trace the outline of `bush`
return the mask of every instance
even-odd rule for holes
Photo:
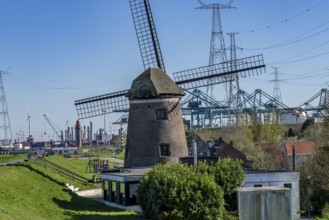
[[[245,173],[242,167],[242,161],[237,159],[226,158],[216,162],[216,163],[209,166],[205,163],[199,163],[198,166],[194,167],[198,172],[205,173],[205,172],[210,175],[214,176],[215,182],[220,186],[221,186],[224,192],[224,197],[226,205],[226,210],[230,212],[235,212],[237,209],[237,203],[236,192],[241,185],[244,181],[245,177]]]
[[[214,177],[205,173],[198,172],[187,165],[177,163],[175,164],[171,164],[161,165],[147,172],[140,183],[137,192],[138,201],[142,208],[144,216],[149,219],[180,219],[189,220],[196,219],[200,220],[205,219],[222,219],[225,211],[224,206],[223,191],[221,187],[214,181]]]
[[[322,217],[326,219],[329,219],[329,203],[326,203],[323,208],[322,211]]]

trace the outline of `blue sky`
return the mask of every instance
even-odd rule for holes
[[[73,126],[77,117],[74,100],[130,88],[131,82],[143,69],[128,0],[0,0],[0,70],[5,71],[9,69],[9,74],[3,77],[13,137],[17,137],[18,132],[28,133],[27,112],[31,117],[31,132],[34,137],[40,140],[45,131],[49,134],[54,133],[44,119],[43,114],[47,115],[59,129],[64,129],[66,122]],[[236,45],[244,49],[237,54],[240,58],[263,53],[268,72],[262,76],[240,79],[240,88],[251,94],[256,89],[261,89],[272,96],[274,85],[269,81],[274,78],[272,66],[279,68],[281,82],[280,87],[284,104],[292,107],[300,105],[323,88],[327,88],[329,69],[328,57],[329,51],[329,0],[235,0],[232,5],[238,8],[221,11],[223,32],[239,32],[236,38]],[[171,77],[173,72],[208,65],[209,56],[211,25],[211,11],[194,9],[200,5],[196,0],[150,0],[154,19],[167,72]],[[117,128],[110,124],[121,116],[113,114],[106,116],[107,129],[117,133]],[[103,127],[103,117],[82,120],[82,125],[89,125],[89,121],[93,121],[95,129]],[[225,97],[220,84],[216,96],[219,100]],[[218,1],[204,0],[205,3],[225,3],[229,1]],[[229,47],[229,38],[225,35],[225,44]]]

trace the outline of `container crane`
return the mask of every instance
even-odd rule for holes
[[[50,126],[56,135],[57,137],[61,142],[62,144],[63,142],[63,137],[62,133],[61,136],[55,128],[53,124],[50,120],[46,115],[45,113],[44,116],[44,117],[47,122]]]

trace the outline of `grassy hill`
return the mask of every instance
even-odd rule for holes
[[[4,155],[0,155],[0,163],[3,163],[17,160],[21,160],[27,158],[27,155],[25,154],[20,154],[16,155],[10,154],[2,154]]]
[[[57,173],[46,168],[37,165],[30,162],[25,163],[9,166],[0,167],[1,178],[0,179],[0,220],[23,219],[32,219],[34,220],[43,219],[116,219],[120,220],[137,219],[142,219],[133,212],[120,210],[109,207],[103,204],[90,199],[78,196],[63,185],[70,180],[61,176]],[[60,156],[51,156],[46,158],[60,164],[61,166],[68,167],[82,175],[88,176],[93,175],[85,172],[87,161],[76,159],[67,159]],[[100,185],[90,185],[89,187],[100,187]]]

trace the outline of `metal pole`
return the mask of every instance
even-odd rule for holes
[[[104,119],[104,137],[103,141],[106,142],[106,116],[105,115],[106,111],[104,110],[103,109]]]
[[[307,215],[307,219],[309,220],[310,218],[310,202],[308,202]]]
[[[295,170],[295,156],[296,158],[295,149],[294,142],[293,145],[292,148],[293,146],[292,152],[293,150],[292,155],[293,159],[292,157],[293,160],[293,170]]]
[[[123,141],[123,129],[122,120],[120,123],[120,130],[121,144],[121,148],[122,150],[124,146]]]
[[[196,167],[197,163],[197,147],[196,142],[193,138],[193,152],[194,164]]]
[[[104,134],[106,134],[106,120],[105,111],[103,112],[104,114]]]
[[[28,116],[28,124],[29,138],[31,135],[31,124],[30,119],[31,121],[30,116]]]

